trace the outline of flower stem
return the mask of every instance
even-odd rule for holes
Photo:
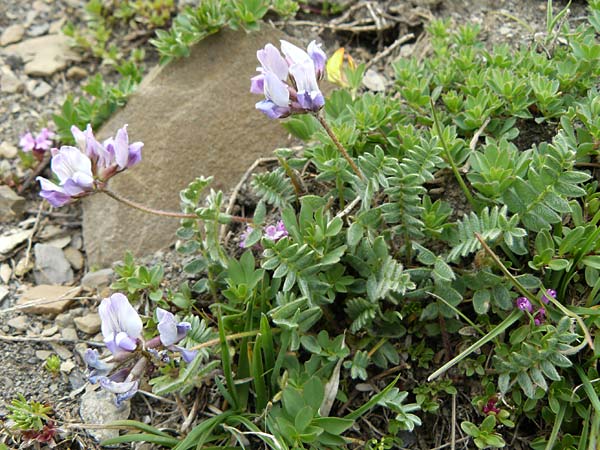
[[[98,190],[104,193],[110,197],[130,207],[147,213],[160,216],[177,218],[182,219],[200,219],[196,214],[185,213],[172,211],[167,211],[151,208],[133,201],[124,197],[117,193],[106,188],[102,188]],[[234,222],[247,223],[252,223],[252,220],[244,217],[236,216],[227,216],[227,218]]]
[[[320,113],[314,114],[318,120],[327,133],[334,143],[340,152],[351,166],[353,170],[361,180],[365,180],[363,175],[358,167],[349,155],[343,145],[342,145],[325,119]]]
[[[434,121],[435,127],[440,139],[443,148],[445,152],[447,161],[450,165],[453,173],[456,179],[464,193],[468,201],[472,207],[476,210],[478,205],[472,195],[459,172],[458,168],[445,141],[439,121],[435,108],[434,102],[430,99],[431,108]]]

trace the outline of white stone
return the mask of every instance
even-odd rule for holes
[[[7,141],[3,141],[0,145],[0,158],[4,158],[11,159],[15,158],[17,155],[17,148],[13,145]]]
[[[25,30],[23,26],[19,24],[15,24],[6,28],[2,33],[0,37],[0,46],[7,46],[8,44],[12,44],[18,42],[22,39]]]
[[[32,230],[21,230],[9,235],[0,236],[0,254],[5,254],[11,251],[17,246],[27,240],[32,234]]]
[[[124,401],[118,408],[115,404],[115,395],[103,389],[99,389],[96,391],[87,391],[81,396],[80,415],[84,423],[101,424],[106,424],[118,420],[124,420],[128,418],[130,413],[130,400]],[[119,436],[119,429],[99,428],[93,427],[86,431],[97,440],[101,441]]]

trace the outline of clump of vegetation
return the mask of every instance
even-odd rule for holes
[[[506,448],[515,438],[535,449],[596,448],[600,437],[600,400],[598,396],[598,306],[600,302],[600,209],[597,175],[600,146],[600,98],[596,87],[600,71],[600,1],[590,1],[588,22],[571,29],[563,11],[555,15],[549,0],[547,38],[524,48],[486,47],[478,40],[479,27],[469,24],[453,28],[449,21],[435,20],[427,26],[433,52],[426,60],[406,59],[394,64],[396,79],[392,92],[375,94],[359,92],[364,65],[347,69],[345,86],[323,102],[317,82],[323,60],[314,43],[305,51],[282,44],[285,60],[273,45],[258,52],[262,68],[252,80],[252,91],[266,96],[256,107],[272,118],[280,118],[288,130],[307,143],[301,152],[278,149],[279,167],[254,176],[250,184],[257,199],[251,223],[224,213],[224,193],[208,189],[211,178],[198,177],[182,192],[178,251],[190,258],[183,271],[195,278],[174,292],[161,289],[162,267],[146,268],[127,258],[113,287],[127,293],[110,296],[125,316],[135,318],[129,301],[160,305],[150,319],[110,320],[110,352],[146,362],[127,369],[125,380],[114,380],[113,367],[94,352],[86,362],[103,387],[131,397],[146,376],[156,394],[187,393],[207,382],[215,383],[214,415],[197,419],[188,433],[174,436],[144,423],[128,421],[119,425],[141,431],[105,441],[106,445],[145,440],[174,449],[263,447],[273,449],[389,448],[402,445],[402,431],[415,431],[452,407],[461,429],[477,448]],[[190,44],[210,30],[208,17],[241,17],[241,3],[208,2],[195,11],[203,27],[201,33],[189,10],[156,45],[167,59],[183,55]],[[246,4],[248,25],[265,15],[267,4]],[[241,249],[222,244],[222,226],[238,232]],[[172,356],[185,351],[198,352],[194,358]],[[177,324],[171,309],[185,319]]]

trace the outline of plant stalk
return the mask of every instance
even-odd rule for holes
[[[130,207],[147,213],[160,216],[177,218],[182,219],[200,219],[196,214],[192,214],[172,211],[167,211],[151,208],[126,198],[119,194],[106,188],[102,188],[98,191],[104,193],[110,197]],[[252,220],[244,217],[236,216],[228,216],[229,219],[234,222],[247,223],[252,223]]]
[[[435,127],[440,139],[440,141],[445,152],[447,161],[451,166],[452,171],[456,179],[464,193],[468,201],[475,211],[478,209],[477,204],[471,193],[465,183],[454,160],[446,143],[444,139],[442,131],[433,101],[430,98],[430,103]]]
[[[358,177],[362,180],[364,180],[364,176],[358,167],[349,155],[345,148],[340,142],[327,122],[321,114],[317,113],[315,115],[318,120],[327,133],[334,143],[337,148],[350,165]]]

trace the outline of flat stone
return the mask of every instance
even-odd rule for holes
[[[3,262],[0,266],[0,278],[4,284],[8,284],[11,278],[12,274],[12,270],[9,264]]]
[[[69,244],[71,240],[71,236],[64,236],[62,237],[53,239],[49,241],[48,241],[44,243],[60,249],[64,249]]]
[[[33,258],[29,258],[25,257],[21,258],[16,265],[14,270],[15,276],[20,277],[24,275],[30,271],[34,266],[32,259]]]
[[[14,44],[8,46],[3,49],[3,53],[20,57],[25,63],[24,71],[26,75],[35,76],[49,76],[66,68],[67,64],[72,61],[79,61],[79,55],[70,47],[70,38],[62,34],[58,33],[33,38]]]
[[[23,315],[21,315],[8,320],[7,324],[12,327],[19,331],[23,331],[27,330],[30,321],[29,318]]]
[[[60,372],[62,372],[68,374],[76,367],[75,363],[71,360],[67,360],[67,361],[62,362],[60,366]]]
[[[56,343],[52,343],[50,344],[54,352],[63,360],[67,360],[73,357],[73,354],[68,349],[68,348],[61,344]]]
[[[269,120],[254,107],[261,98],[249,92],[249,78],[256,74],[256,52],[268,43],[290,38],[265,24],[260,32],[222,31],[206,38],[192,48],[190,56],[153,70],[129,99],[126,107],[116,113],[98,133],[98,137],[103,139],[114,134],[124,124],[129,124],[128,132],[131,140],[144,142],[142,163],[111,180],[111,189],[150,207],[177,211],[179,203],[179,191],[200,175],[214,176],[213,189],[227,191],[235,186],[245,171],[257,158],[270,155],[275,148],[289,145],[288,134],[278,121]],[[175,242],[179,221],[140,212],[101,195],[84,198],[83,236],[89,265],[107,266],[121,259],[128,249],[135,255],[150,254]]]
[[[128,418],[130,413],[130,400],[124,401],[118,408],[115,404],[115,395],[103,389],[99,389],[95,391],[88,391],[83,394],[81,398],[80,410],[79,410],[81,418],[85,423],[100,424],[106,424],[118,420],[124,420]],[[101,441],[119,436],[119,429],[112,429],[91,428],[86,430],[96,440]]]
[[[51,245],[38,243],[34,245],[35,267],[34,275],[37,283],[58,284],[68,283],[73,281],[74,273],[68,261],[65,257],[61,249]]]
[[[95,312],[91,312],[81,317],[74,318],[74,322],[76,327],[81,331],[87,334],[93,335],[99,332],[101,327],[101,322],[99,314]]]
[[[45,361],[53,354],[51,351],[45,350],[38,350],[35,352],[35,356],[40,360]]]
[[[48,33],[50,27],[50,23],[43,23],[29,27],[27,31],[27,35],[33,37],[38,37]]]
[[[5,185],[0,185],[0,222],[20,217],[24,211],[25,203],[25,199],[16,194],[11,188]]]
[[[49,337],[55,335],[58,331],[58,326],[54,325],[44,329],[41,334],[42,336]]]
[[[73,318],[71,312],[67,311],[68,312],[61,313],[56,316],[54,321],[57,325],[57,326],[61,328],[65,328],[68,327],[74,323]]]
[[[73,300],[80,292],[82,288],[54,285],[39,285],[26,290],[17,301],[16,304],[20,306],[27,305],[22,311],[38,314],[57,314],[62,312],[71,304]]]
[[[52,91],[52,87],[44,81],[41,81],[32,83],[27,86],[29,92],[32,96],[36,98],[40,98],[44,97]]]
[[[10,143],[6,141],[5,141],[0,144],[0,158],[4,158],[11,159],[15,158],[17,155],[17,148],[13,145]]]
[[[372,69],[368,69],[363,77],[362,84],[372,91],[379,92],[385,91],[386,85],[386,80],[384,76]]]
[[[76,329],[71,327],[67,327],[60,330],[61,338],[73,341],[77,341],[79,338]]]
[[[81,280],[81,285],[86,289],[91,291],[95,290],[99,290],[110,285],[114,273],[112,269],[108,268],[92,272],[88,272]]]
[[[8,26],[2,33],[0,37],[0,46],[7,46],[8,44],[12,44],[20,41],[24,34],[25,30],[23,26],[19,24],[13,24],[15,25]]]
[[[0,285],[0,302],[9,294],[9,290],[7,287]]]
[[[24,88],[24,84],[22,80],[14,74],[11,70],[7,68],[3,68],[0,72],[0,92],[10,94],[15,93],[22,92]]]
[[[32,235],[32,230],[20,230],[16,232],[9,235],[0,236],[0,254],[6,254],[25,241]]]
[[[85,262],[82,253],[78,250],[72,247],[68,247],[63,250],[64,255],[71,265],[74,270],[81,270],[83,267]]]

